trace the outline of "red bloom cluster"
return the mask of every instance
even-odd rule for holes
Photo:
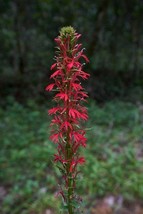
[[[58,46],[57,49],[56,62],[51,66],[51,70],[54,70],[54,73],[49,77],[55,81],[46,87],[46,91],[57,91],[56,96],[55,94],[54,99],[57,103],[56,107],[52,108],[48,111],[49,115],[53,115],[53,118],[51,122],[52,132],[50,138],[53,142],[57,144],[57,149],[58,153],[55,156],[54,161],[62,164],[63,177],[65,180],[66,188],[74,188],[77,171],[77,164],[83,164],[85,161],[84,157],[80,157],[78,153],[78,148],[81,146],[85,147],[86,145],[85,131],[80,128],[80,120],[88,120],[87,109],[81,105],[81,101],[85,101],[88,96],[81,85],[80,80],[82,79],[86,80],[89,76],[89,74],[83,71],[83,65],[81,61],[82,57],[87,63],[89,61],[87,57],[83,54],[84,49],[81,49],[81,44],[77,44],[77,40],[81,35],[76,33],[72,27],[67,27],[61,29],[60,35],[55,40]],[[69,180],[69,174],[73,181]],[[71,196],[73,193],[71,191]]]

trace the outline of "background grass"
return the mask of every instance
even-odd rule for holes
[[[57,169],[53,166],[52,160],[55,149],[55,145],[48,140],[49,134],[49,127],[50,119],[47,114],[47,109],[50,107],[44,105],[40,106],[30,101],[24,106],[8,98],[6,108],[0,109],[0,140],[1,144],[0,155],[0,186],[5,192],[1,198],[0,213],[5,214],[32,214],[30,213],[41,214],[47,207],[58,213],[60,205],[60,200],[54,197],[60,182],[59,173]],[[103,197],[109,194],[117,195],[121,195],[128,200],[133,199],[139,199],[143,198],[143,126],[143,107],[140,103],[136,104],[118,101],[109,102],[101,106],[97,105],[94,101],[90,100],[88,104],[89,119],[86,124],[88,141],[86,149],[82,149],[82,152],[86,158],[86,164],[81,169],[82,173],[79,180],[77,192],[83,196],[84,202],[86,207],[90,207],[96,198]]]

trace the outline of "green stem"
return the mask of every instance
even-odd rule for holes
[[[73,193],[72,186],[71,185],[72,181],[69,177],[68,182],[69,182],[68,193],[68,210],[69,214],[73,214],[73,207],[71,203],[72,201],[72,197]]]
[[[74,214],[72,202],[73,198],[73,182],[72,173],[70,172],[70,168],[71,162],[70,164],[71,158],[71,154],[72,156],[71,152],[70,143],[69,145],[69,140],[67,137],[67,143],[66,147],[67,153],[67,158],[69,161],[67,165],[67,170],[66,168],[68,179],[68,191],[67,200],[68,210],[68,214]]]

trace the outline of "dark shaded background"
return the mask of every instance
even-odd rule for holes
[[[142,92],[143,82],[143,26],[142,22],[143,18],[143,1],[139,0],[87,0],[81,1],[71,0],[60,0],[56,1],[48,0],[1,0],[0,14],[1,12],[0,27],[1,31],[0,36],[1,51],[0,52],[0,71],[1,75],[0,82],[0,93],[2,97],[0,102],[4,105],[5,96],[14,96],[17,101],[24,102],[27,98],[44,99],[45,95],[44,88],[48,82],[50,71],[50,67],[53,62],[55,48],[54,39],[57,35],[61,27],[69,25],[73,26],[82,36],[81,41],[86,49],[86,54],[90,60],[90,64],[85,66],[85,70],[90,72],[91,76],[90,80],[86,84],[87,89],[91,97],[101,102],[118,97],[135,101],[143,98]]]

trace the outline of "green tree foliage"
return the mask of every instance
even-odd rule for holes
[[[1,5],[0,14],[1,12],[0,27],[1,31],[0,36],[1,50],[0,55],[1,61],[0,66],[0,70],[2,77],[0,82],[2,95],[12,94],[18,98],[36,95],[37,91],[41,94],[48,78],[50,74],[49,68],[52,63],[54,44],[53,39],[61,27],[71,25],[84,35],[81,41],[87,50],[87,54],[90,59],[90,64],[88,68],[92,75],[90,82],[89,80],[88,90],[92,96],[99,100],[119,95],[122,96],[135,86],[142,86],[143,68],[142,58],[143,54],[143,30],[142,26],[143,14],[143,2],[140,0],[129,0],[125,1],[109,0],[96,1],[92,0],[79,1],[61,0],[57,1],[47,0],[33,0],[29,1],[7,0],[1,0]]]

